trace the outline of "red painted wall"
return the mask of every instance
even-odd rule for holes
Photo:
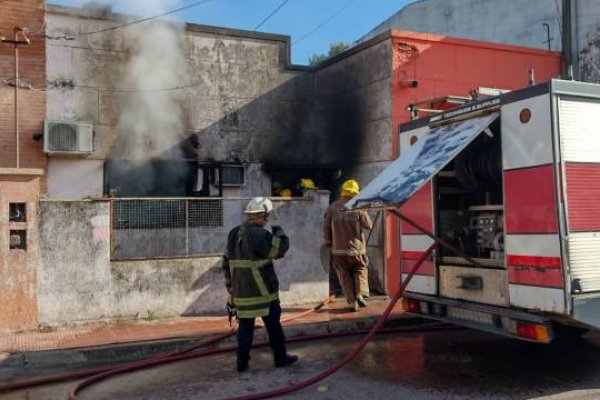
[[[406,108],[409,104],[430,98],[441,97],[449,95],[468,96],[470,91],[479,87],[488,87],[513,90],[528,86],[529,69],[534,69],[536,82],[543,82],[560,75],[560,53],[507,45],[452,38],[438,35],[392,30],[392,80],[393,84],[392,117],[392,147],[389,154],[392,159],[398,157],[398,128],[399,124],[410,120],[410,115]],[[398,288],[400,283],[398,279],[400,268],[399,245],[399,225],[390,215],[388,218],[386,263],[387,267],[387,290],[393,294]],[[418,210],[418,220],[429,219],[429,225],[433,227],[433,217],[429,200],[424,195],[419,201],[411,203],[409,209],[403,210],[410,217],[415,217],[411,209]],[[409,89],[404,82],[408,80],[418,80],[418,87]],[[422,210],[429,210],[427,215],[422,215]]]

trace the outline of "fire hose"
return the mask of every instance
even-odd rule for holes
[[[46,376],[20,380],[15,382],[0,384],[0,392],[15,390],[76,379],[84,378],[106,372],[112,369],[136,365],[141,361],[137,361],[121,364],[116,367],[115,365],[88,369],[72,372],[48,375]],[[200,348],[215,344],[231,337],[236,334],[236,329],[231,330],[204,340],[197,344],[189,348],[179,351],[153,357],[142,361],[149,361],[158,360],[165,358],[175,357],[179,355],[193,352]],[[281,324],[287,322],[300,318],[318,310],[327,304],[333,301],[334,297],[330,296],[320,302],[314,307],[305,311],[292,315],[281,320]],[[258,324],[257,328],[262,328]]]
[[[326,378],[339,370],[355,358],[379,330],[383,333],[392,332],[402,332],[427,331],[428,329],[419,328],[405,329],[400,328],[380,330],[420,266],[432,253],[440,245],[447,248],[465,258],[471,260],[455,248],[395,210],[391,210],[394,214],[434,239],[434,243],[424,252],[414,265],[381,316],[354,349],[343,358],[320,373],[310,378],[292,385],[260,393],[228,398],[223,400],[254,400],[270,398],[287,394],[297,391],[312,385]],[[194,347],[178,352],[130,363],[102,368],[30,380],[19,385],[9,385],[0,386],[0,391],[17,389],[42,384],[88,377],[76,385],[69,394],[69,400],[79,400],[78,394],[85,388],[117,375],[157,366],[177,361],[235,351],[236,345],[217,349],[199,350],[199,348],[233,336],[236,332],[233,330],[202,342]],[[305,341],[360,334],[366,331],[359,332],[344,332],[297,338],[288,340],[289,343],[303,342]],[[311,309],[282,321],[288,321],[317,310],[332,300],[331,296]],[[259,343],[252,347],[264,347],[268,343]],[[441,330],[436,328],[428,330]]]
[[[224,400],[254,400],[270,398],[291,393],[307,387],[328,377],[353,360],[373,337],[387,319],[395,305],[400,298],[415,272],[438,245],[437,240],[422,255],[408,274],[406,279],[403,283],[373,327],[368,332],[355,348],[343,358],[322,372],[306,380],[288,386],[265,392],[228,398]],[[121,374],[168,363],[192,358],[212,355],[235,350],[235,346],[227,348],[206,350],[194,353],[181,354],[155,359],[145,360],[105,371],[92,376],[82,381],[72,389],[69,396],[69,400],[79,400],[78,393],[85,388],[102,381],[110,377]],[[301,340],[314,340],[314,337],[288,340],[292,343]],[[334,335],[321,335],[321,338],[329,338]]]

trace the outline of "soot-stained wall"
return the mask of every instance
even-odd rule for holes
[[[345,54],[344,58],[332,60],[315,72],[315,117],[320,146],[318,150],[319,159],[326,163],[339,164],[343,170],[340,182],[349,177],[357,178],[365,184],[390,160],[392,121],[392,59],[391,38],[356,48],[354,54]]]

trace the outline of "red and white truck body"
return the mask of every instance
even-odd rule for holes
[[[456,109],[402,124],[399,130],[400,156],[356,197],[349,207],[370,208],[393,208],[461,251],[461,256],[440,247],[420,267],[408,286],[404,298],[405,307],[411,312],[432,318],[534,341],[550,342],[558,329],[600,327],[600,85],[569,81],[553,80],[546,83],[469,103]],[[434,241],[431,236],[403,222],[400,235],[402,279]]]

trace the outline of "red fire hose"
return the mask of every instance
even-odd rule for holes
[[[218,349],[199,350],[199,348],[219,341],[234,335],[236,331],[231,331],[202,342],[198,345],[182,351],[122,365],[95,369],[68,374],[58,375],[21,382],[17,384],[0,386],[0,390],[12,390],[41,384],[87,377],[73,388],[69,395],[69,400],[79,400],[78,393],[85,388],[116,375],[177,361],[235,351],[236,345]],[[431,233],[396,211],[392,211],[399,217],[434,239],[434,242],[421,256],[410,271],[398,291],[393,297],[385,311],[357,346],[342,359],[324,371],[304,381],[285,387],[265,392],[229,398],[224,400],[253,400],[270,398],[287,394],[307,387],[333,374],[351,361],[366,345],[378,331],[383,333],[392,332],[420,332],[444,329],[449,329],[444,327],[422,328],[398,328],[380,330],[383,324],[402,295],[413,276],[420,266],[430,255],[434,249],[441,245],[466,258],[462,253],[442,240],[434,237]],[[335,337],[348,336],[364,333],[355,331],[304,337],[287,340],[292,343]],[[319,309],[332,300],[331,296],[312,309],[283,320],[282,323],[302,316]],[[263,347],[268,343],[260,343],[252,347]]]
[[[10,391],[15,390],[59,382],[84,378],[102,373],[121,367],[126,367],[132,365],[137,365],[140,361],[121,364],[117,367],[113,366],[115,365],[88,369],[75,372],[71,372],[19,380],[19,381],[0,384],[0,392]],[[192,352],[200,348],[214,344],[231,337],[236,334],[236,330],[233,329],[229,331],[215,336],[202,341],[198,344],[187,349],[163,355],[156,356],[142,361],[149,361],[172,357]],[[330,296],[317,304],[314,308],[295,314],[281,320],[282,324],[302,317],[318,310],[327,304],[333,301],[334,297]],[[261,328],[261,326],[256,327]]]
[[[351,361],[366,345],[370,341],[386,320],[416,271],[438,245],[437,239],[418,260],[397,292],[391,300],[387,308],[367,334],[355,348],[342,359],[324,371],[313,377],[301,382],[278,389],[265,392],[225,399],[228,400],[253,400],[270,398],[287,394],[307,387],[330,376]],[[113,376],[145,368],[153,367],[167,363],[191,358],[211,355],[233,350],[237,347],[233,346],[228,348],[207,350],[201,352],[181,354],[155,359],[145,360],[109,370],[90,377],[82,381],[71,390],[69,397],[70,400],[79,400],[78,393],[85,388]],[[310,338],[300,338],[306,340],[314,340],[314,336]],[[330,338],[333,335],[321,335]],[[289,342],[300,341],[298,340],[290,340]]]

